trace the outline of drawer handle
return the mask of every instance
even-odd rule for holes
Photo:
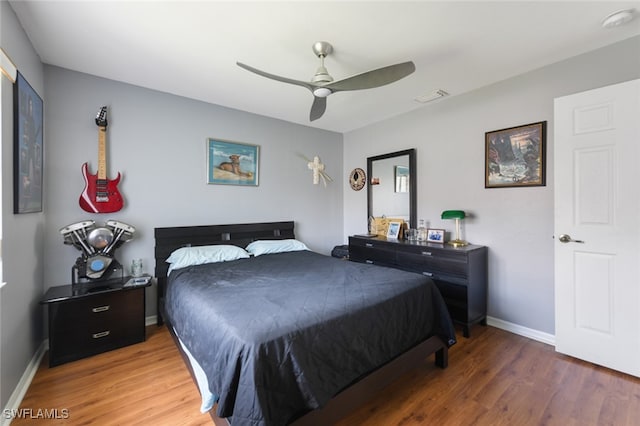
[[[105,306],[95,307],[91,310],[95,313],[102,312],[106,311],[110,309],[110,305],[103,305]]]
[[[365,260],[365,263],[369,264],[373,264],[374,262],[371,260]]]
[[[92,334],[92,337],[95,339],[97,339],[105,337],[109,335],[110,333],[110,331],[109,330],[101,332]]]
[[[422,274],[426,276],[431,277],[433,276],[433,273],[427,272],[422,272]]]
[[[375,246],[371,243],[365,243],[365,246],[368,247],[372,247]]]
[[[421,254],[427,256],[431,256],[432,254],[432,253],[427,251],[423,251],[422,253],[421,251]]]

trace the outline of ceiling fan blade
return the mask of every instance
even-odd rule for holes
[[[310,121],[314,121],[320,118],[324,113],[326,109],[326,97],[320,97],[314,96],[314,100],[311,108],[310,115]]]
[[[411,61],[381,68],[329,83],[323,86],[328,88],[333,92],[341,91],[358,90],[374,88],[389,84],[401,79],[409,75],[415,71],[415,64]]]
[[[288,78],[279,76],[262,71],[242,63],[236,62],[237,65],[249,71],[262,76],[268,78],[282,82],[301,86],[313,91],[315,86],[307,82]]]

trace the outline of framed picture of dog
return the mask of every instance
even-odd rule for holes
[[[209,138],[207,141],[207,184],[218,184],[252,186],[258,186],[259,166],[259,146],[242,143]]]

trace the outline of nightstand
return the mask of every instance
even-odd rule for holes
[[[48,306],[49,338],[49,363],[51,367],[143,341],[145,340],[145,288],[151,285],[151,281],[133,286],[124,286],[130,277],[126,278],[51,287],[47,291],[40,303]]]

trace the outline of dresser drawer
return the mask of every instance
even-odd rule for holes
[[[349,260],[365,263],[376,264],[380,265],[391,266],[396,264],[396,253],[383,244],[367,240],[357,240],[357,244],[351,244],[351,240],[349,247]]]
[[[403,253],[402,264],[407,268],[419,272],[429,272],[434,274],[443,273],[449,276],[457,277],[464,280],[467,276],[468,266],[466,259],[454,258],[449,258],[430,254],[429,250],[421,254],[409,253]]]

